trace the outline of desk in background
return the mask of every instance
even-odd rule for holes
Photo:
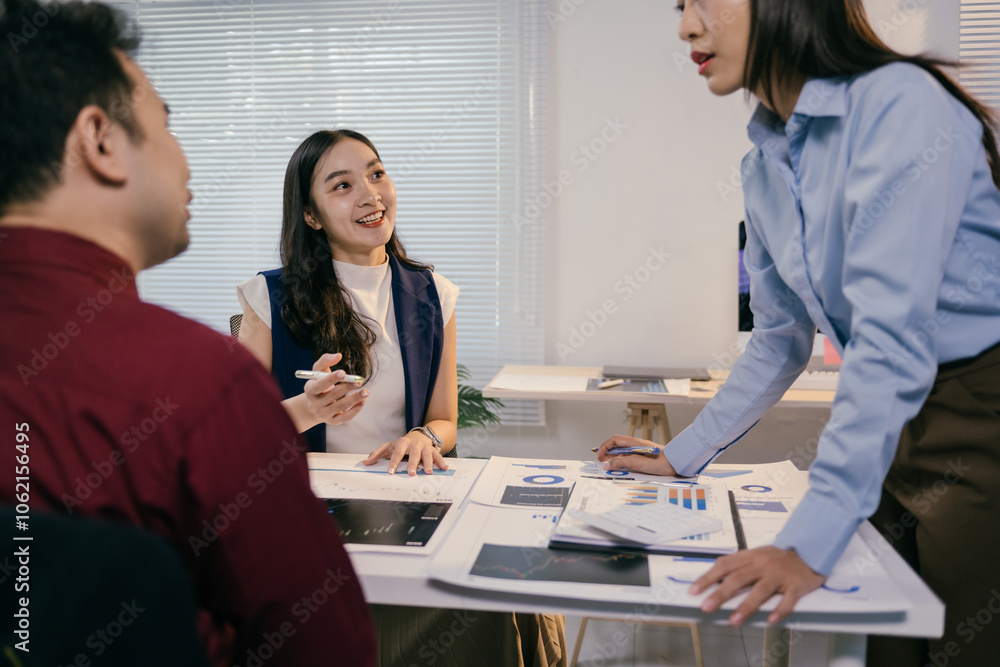
[[[704,404],[716,394],[728,375],[728,371],[712,371],[713,380],[691,381],[689,396],[661,393],[633,393],[565,388],[581,379],[602,377],[603,367],[537,366],[506,365],[483,390],[483,396],[505,400],[546,400],[591,401],[610,403],[626,403],[631,414],[628,434],[666,444],[671,436],[665,405],[692,405]],[[787,407],[829,407],[832,403],[835,391],[789,389],[778,404]],[[504,377],[517,379],[517,389],[501,388]],[[660,438],[655,437],[657,422],[661,427]]]

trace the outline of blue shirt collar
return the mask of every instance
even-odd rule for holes
[[[839,117],[845,115],[847,110],[846,98],[849,76],[838,76],[830,78],[816,78],[807,80],[802,89],[793,112],[793,118],[797,116],[810,118],[823,117]],[[759,102],[757,107],[747,127],[748,135],[752,142],[759,148],[766,142],[777,135],[784,135],[785,124],[778,115]]]

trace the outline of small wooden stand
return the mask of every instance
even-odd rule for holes
[[[664,445],[668,443],[672,436],[670,430],[665,404],[659,403],[643,403],[629,402],[630,416],[629,429],[627,435],[653,441]],[[654,440],[653,434],[659,424],[662,440]],[[641,428],[641,435],[636,432]]]

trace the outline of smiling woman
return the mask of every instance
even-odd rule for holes
[[[309,228],[326,233],[335,260],[360,264],[378,265],[385,261],[385,245],[393,238],[396,206],[396,193],[393,183],[386,174],[380,159],[371,144],[353,132],[340,130],[347,140],[339,142],[325,153],[316,167],[311,186],[312,200],[303,209],[304,218]]]
[[[444,468],[442,456],[454,446],[457,417],[454,308],[459,289],[425,265],[410,260],[396,234],[396,191],[373,144],[362,134],[345,129],[315,132],[296,149],[286,169],[281,243],[282,269],[262,273],[238,289],[244,312],[240,339],[277,375],[286,398],[285,405],[300,431],[306,433],[312,450],[370,452],[368,463],[389,457],[392,469],[407,455],[412,475],[421,463],[429,473],[434,465]],[[293,372],[309,367],[320,371],[335,370],[334,375],[305,382]],[[345,372],[370,378],[363,390],[340,380]]]
[[[426,266],[410,260],[396,234],[396,190],[374,145],[363,135],[350,130],[320,131],[307,138],[292,155],[285,176],[281,246],[282,268],[263,272],[237,287],[244,312],[239,339],[276,375],[285,397],[284,405],[300,431],[305,431],[311,450],[366,453],[365,465],[389,458],[389,472],[447,469],[443,454],[454,447],[458,417],[455,306],[459,288]],[[565,665],[563,617],[471,611],[471,627],[463,631],[438,664],[478,664],[487,652],[503,665]],[[402,664],[420,664],[427,655],[427,637],[453,632],[454,611],[373,605],[372,610],[379,638],[381,656],[402,657]],[[335,371],[307,382],[294,375],[310,365],[314,371]],[[368,378],[363,389],[345,380],[345,371]]]

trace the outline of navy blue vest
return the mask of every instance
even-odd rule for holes
[[[388,259],[392,277],[391,290],[405,380],[405,404],[406,428],[423,425],[440,364],[443,346],[443,316],[437,289],[430,271],[410,268],[389,254]],[[285,299],[285,291],[281,269],[260,272],[266,279],[271,305],[272,371],[278,381],[285,399],[302,393],[306,380],[295,378],[294,371],[300,369],[311,369],[317,355],[311,350],[299,344],[291,335],[283,321],[281,309]],[[304,433],[311,452],[326,452],[326,424],[320,424]]]

